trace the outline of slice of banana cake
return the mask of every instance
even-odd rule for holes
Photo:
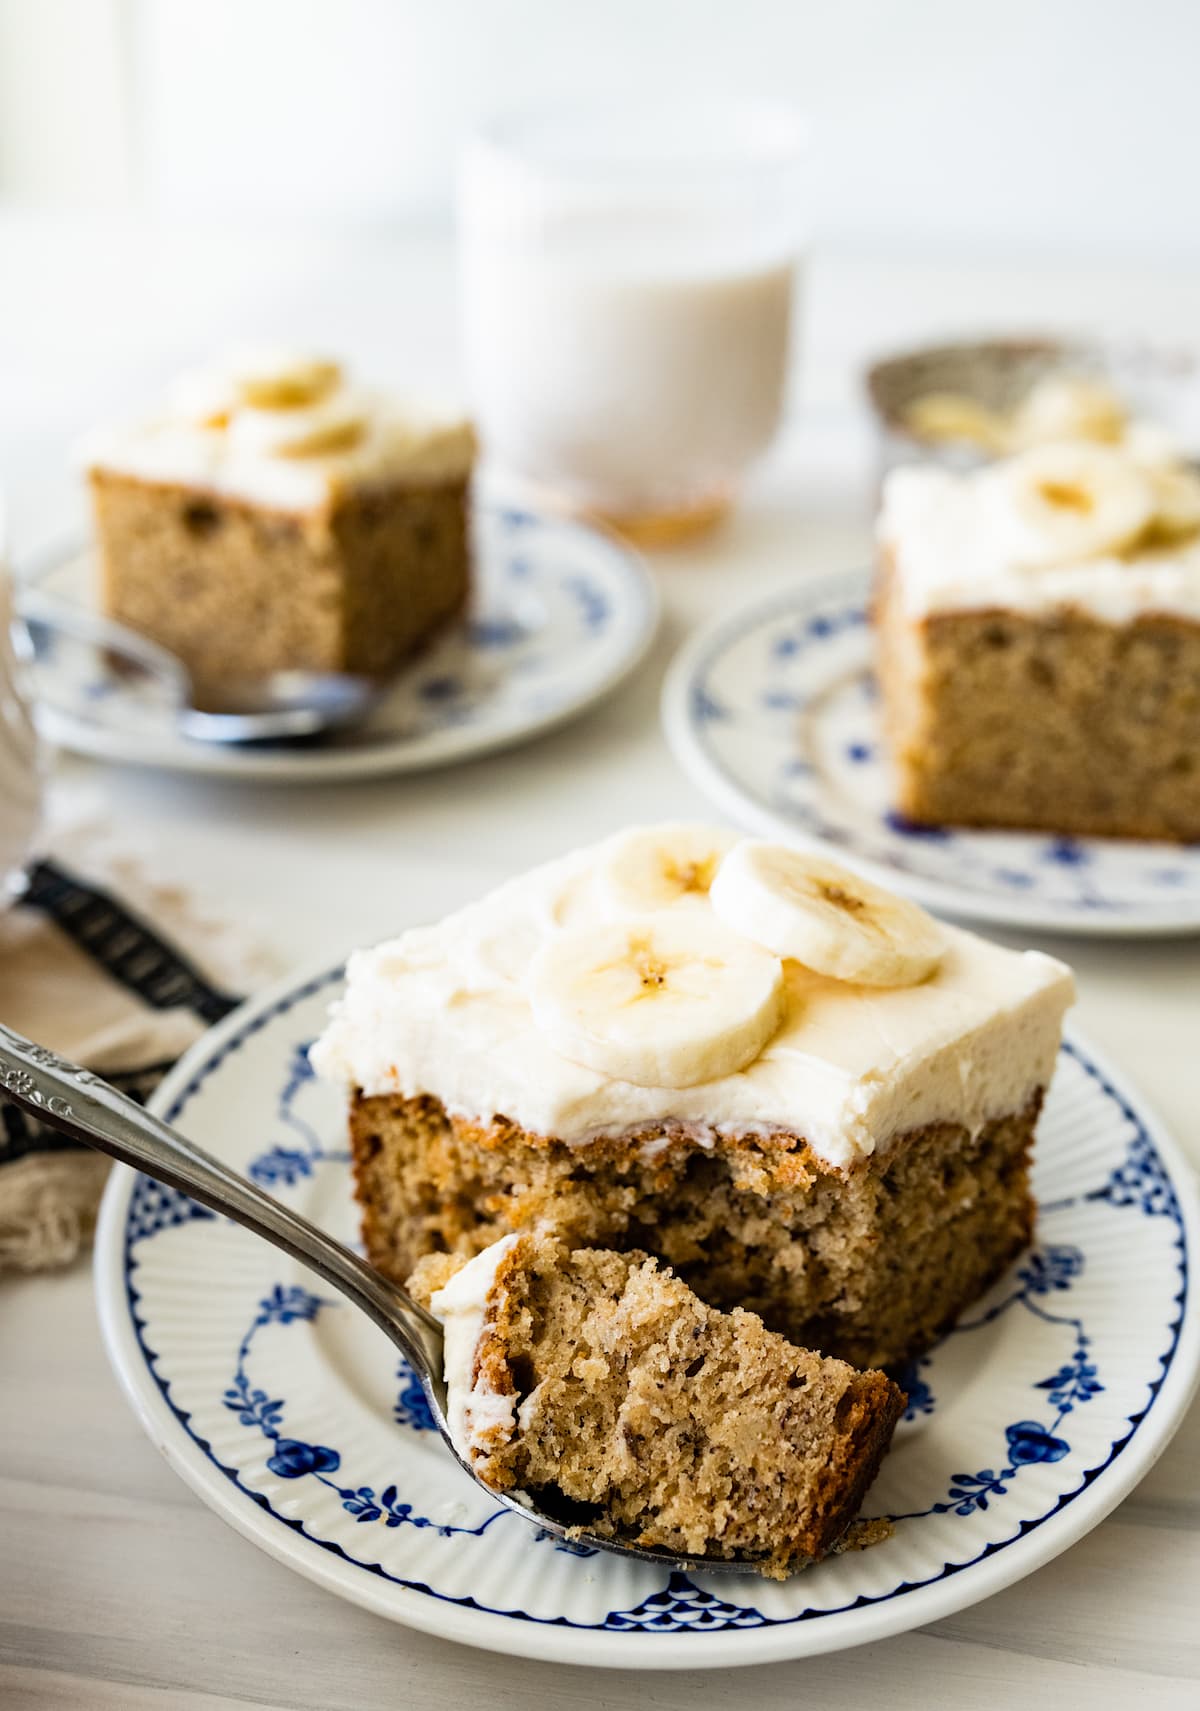
[[[888,477],[879,527],[880,575],[874,614],[879,643],[883,728],[891,755],[897,806],[913,820],[1045,830],[1065,834],[1192,841],[1200,836],[1200,475],[1145,424],[1119,447],[1072,441],[1043,445],[968,475],[931,467],[899,468]]]
[[[100,604],[108,614],[171,649],[187,667],[198,701],[220,701],[226,684],[282,670],[338,671],[385,678],[459,616],[468,598],[471,577],[468,496],[476,441],[468,423],[351,383],[337,363],[316,354],[267,348],[232,350],[204,369],[182,376],[161,411],[95,436],[84,451],[96,527]]]
[[[741,1308],[724,1313],[707,1306],[680,1280],[645,1253],[570,1248],[549,1232],[504,1236],[472,1260],[440,1254],[423,1259],[409,1285],[445,1324],[450,1433],[461,1456],[492,1489],[525,1493],[541,1513],[604,1538],[681,1553],[741,1559],[778,1579],[827,1554],[854,1519],[890,1440],[905,1397],[890,1379],[795,1347]]]
[[[645,1251],[662,1259],[711,1306],[748,1308],[791,1340],[863,1366],[889,1366],[927,1347],[1003,1270],[1031,1235],[1030,1147],[1073,985],[1068,969],[1039,952],[1014,953],[947,925],[828,860],[707,826],[638,827],[534,870],[452,916],[350,959],[345,991],[312,1058],[319,1071],[349,1088],[351,1149],[366,1248],[374,1265],[401,1282],[425,1253],[475,1254],[502,1236],[551,1220],[571,1245]]]

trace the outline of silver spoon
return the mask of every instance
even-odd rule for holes
[[[301,671],[281,671],[224,685],[218,703],[210,695],[204,708],[194,706],[191,679],[181,660],[166,648],[126,626],[82,606],[60,600],[37,589],[25,589],[19,601],[19,616],[31,638],[33,661],[49,674],[55,643],[63,637],[113,655],[128,668],[151,678],[162,692],[169,715],[180,733],[191,740],[224,744],[293,740],[308,738],[361,721],[377,698],[381,687],[375,680],[349,674]]]
[[[447,1422],[447,1390],[443,1375],[443,1331],[439,1321],[405,1292],[344,1246],[92,1073],[0,1025],[0,1093],[36,1119],[147,1174],[234,1221],[305,1264],[360,1308],[395,1344],[412,1367],[427,1398],[437,1429],[458,1463],[488,1495],[541,1530],[564,1539],[568,1526],[532,1507],[528,1499],[493,1490],[477,1477],[452,1443]],[[716,1571],[745,1571],[750,1565],[741,1561],[671,1553],[572,1531],[574,1542],[661,1565]]]

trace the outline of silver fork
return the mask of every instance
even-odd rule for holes
[[[357,1306],[392,1340],[412,1367],[427,1398],[439,1433],[461,1467],[488,1495],[539,1529],[561,1538],[568,1537],[568,1526],[524,1500],[486,1485],[456,1450],[447,1424],[447,1392],[443,1374],[443,1332],[439,1321],[401,1288],[390,1282],[352,1251],[91,1072],[26,1039],[0,1023],[0,1093],[32,1117],[147,1174],[234,1221],[305,1264]],[[744,1572],[752,1565],[740,1561],[674,1553],[611,1540],[571,1528],[570,1537],[575,1543],[672,1567]]]

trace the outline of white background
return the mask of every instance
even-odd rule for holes
[[[660,96],[674,91],[771,95],[797,102],[814,120],[812,195],[819,236],[826,244],[1171,258],[1200,256],[1195,174],[1200,163],[1200,4],[1186,0],[648,0],[95,0],[0,0],[0,195],[143,207],[159,214],[383,224],[445,207],[456,143],[466,125],[499,108],[601,95]]]

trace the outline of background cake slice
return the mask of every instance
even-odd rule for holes
[[[550,1221],[571,1245],[638,1250],[659,1256],[711,1306],[749,1308],[791,1340],[863,1366],[891,1366],[928,1347],[1003,1270],[1029,1239],[1035,1211],[1028,1176],[1037,1116],[1057,1059],[1062,1016],[1074,990],[1068,969],[1038,952],[1014,953],[945,925],[830,863],[738,839],[720,828],[675,825],[638,828],[534,870],[443,921],[351,958],[344,995],[312,1057],[319,1071],[348,1087],[352,1159],[368,1257],[400,1283],[426,1253],[474,1254],[504,1235]]]
[[[224,683],[291,668],[385,676],[464,608],[470,581],[468,492],[475,442],[468,423],[406,411],[396,400],[348,385],[336,363],[298,353],[237,352],[205,372],[185,377],[163,414],[94,440],[87,461],[99,552],[101,604],[110,615],[174,650],[191,674],[199,700],[218,695]]]
[[[1188,841],[1200,838],[1200,475],[1143,434],[1132,449],[1077,443],[1051,444],[967,476],[927,467],[897,469],[887,480],[879,528],[880,576],[875,607],[884,732],[892,759],[897,806],[917,821]]]
[[[521,1490],[543,1513],[606,1538],[671,1551],[742,1559],[777,1578],[827,1554],[856,1515],[903,1406],[903,1393],[880,1372],[863,1372],[791,1345],[743,1309],[718,1313],[646,1254],[570,1249],[560,1239],[538,1232],[503,1238],[472,1260],[432,1255],[420,1264],[410,1286],[445,1323],[451,1430],[457,1449],[494,1490]]]

